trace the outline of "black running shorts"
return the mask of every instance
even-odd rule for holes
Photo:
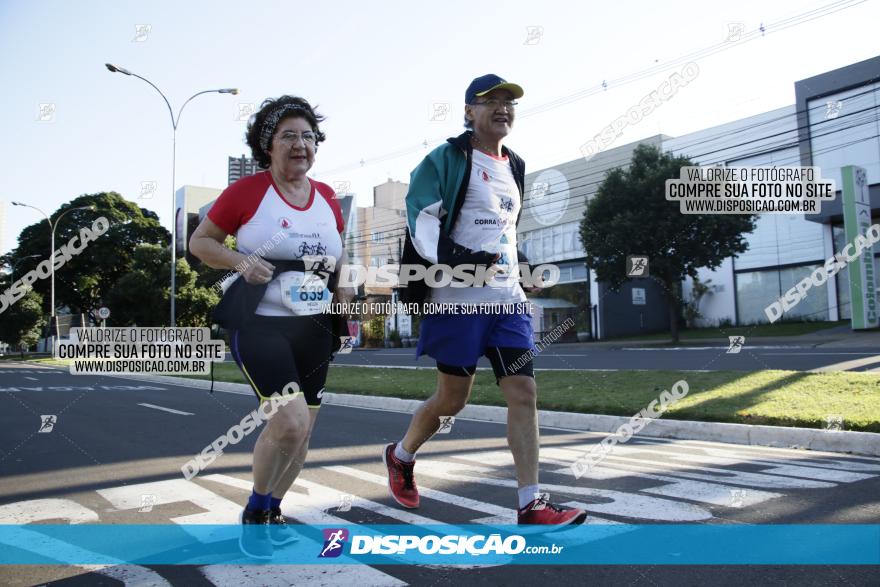
[[[522,375],[534,378],[533,363],[532,359],[534,354],[530,349],[509,347],[486,347],[485,354],[492,366],[498,385],[503,377],[514,375]],[[476,365],[462,366],[454,366],[437,361],[437,367],[439,371],[447,374],[468,377],[473,375],[476,371]]]
[[[333,339],[331,314],[318,314],[310,316],[275,317],[271,316],[254,316],[245,328],[230,330],[230,349],[234,359],[257,396],[262,401],[281,392],[289,383],[294,382],[299,386],[309,407],[317,410],[320,406],[330,362]]]

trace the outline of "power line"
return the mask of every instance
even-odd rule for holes
[[[810,140],[835,134],[878,121],[878,116],[856,118],[856,115],[878,110],[878,106],[874,106],[853,112],[835,119],[829,119],[813,125],[817,126],[823,122],[839,121],[848,117],[854,118],[849,125],[840,126],[823,133],[813,133]],[[797,127],[785,131],[730,145],[722,149],[717,149],[687,156],[692,159],[698,159],[707,155],[733,149],[772,138],[795,133],[803,127]],[[763,150],[747,153],[738,153],[733,161],[779,151],[797,146],[803,141],[798,138],[792,142],[783,141],[778,143],[767,145]],[[528,204],[528,199],[524,204],[523,212],[567,200],[568,198],[563,197],[548,200],[546,196],[537,204]],[[398,230],[402,235],[404,230],[395,223],[370,226],[373,233],[389,230]],[[577,176],[566,180],[572,182],[582,179],[594,178],[604,173],[609,169],[604,169]],[[603,179],[568,186],[570,191],[601,184]],[[786,116],[745,127],[754,129],[765,124],[777,122]],[[820,150],[814,151],[814,154],[822,154],[836,148],[840,148],[848,145],[836,145]],[[610,164],[617,166],[626,164],[630,161],[629,156]],[[708,138],[697,141],[693,144],[703,144],[713,139]],[[677,150],[684,151],[692,145],[684,145]],[[562,193],[558,191],[550,191],[549,195]],[[799,155],[791,161],[799,161]],[[364,242],[363,238],[360,242],[356,239],[353,243]],[[727,133],[722,132],[717,136],[722,136]]]
[[[525,118],[549,111],[604,91],[609,87],[616,88],[669,70],[681,64],[734,48],[764,36],[834,14],[862,3],[867,0],[840,0],[817,8],[785,18],[744,34],[739,41],[733,42],[725,41],[692,52],[665,63],[643,69],[636,72],[612,79],[610,85],[606,81],[577,92],[555,99],[522,112],[518,117]],[[324,171],[320,176],[328,176],[373,165],[426,149],[430,145],[437,145],[445,141],[446,137],[434,137],[430,141],[426,139],[419,143],[367,159],[363,158],[357,162],[344,165]]]

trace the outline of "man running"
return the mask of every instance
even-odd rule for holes
[[[488,356],[508,407],[507,441],[514,458],[518,484],[518,524],[566,525],[583,523],[587,514],[582,510],[553,504],[539,491],[538,478],[539,439],[535,383],[530,351],[534,346],[531,317],[523,308],[527,300],[514,270],[518,261],[526,261],[516,248],[516,228],[523,199],[524,161],[501,143],[511,131],[515,115],[516,99],[523,97],[523,89],[491,73],[474,79],[465,94],[465,133],[434,149],[413,172],[406,199],[408,215],[408,242],[427,264],[491,266],[498,273],[483,287],[441,287],[430,290],[430,302],[456,306],[503,305],[501,310],[474,314],[459,312],[424,315],[416,355],[427,354],[437,361],[438,390],[417,409],[402,440],[387,445],[382,456],[388,470],[390,494],[404,508],[418,508],[419,496],[414,477],[415,453],[440,427],[442,418],[455,415],[467,404],[479,357]],[[409,260],[405,250],[402,265]]]

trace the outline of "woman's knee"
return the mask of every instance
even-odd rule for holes
[[[295,406],[286,406],[273,415],[268,424],[268,429],[273,441],[287,445],[297,445],[309,436],[309,418],[308,409],[304,406]]]

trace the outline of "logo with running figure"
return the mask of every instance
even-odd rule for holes
[[[349,530],[342,528],[335,529],[322,529],[324,537],[324,542],[322,550],[317,558],[333,558],[338,557],[342,554],[344,542],[349,538]]]
[[[37,432],[42,433],[48,433],[52,432],[57,421],[57,415],[41,415],[41,425]]]

